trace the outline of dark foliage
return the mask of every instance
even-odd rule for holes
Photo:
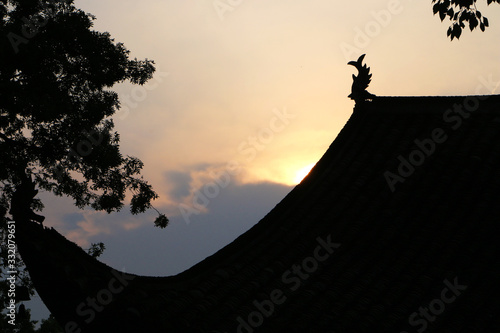
[[[433,13],[439,15],[442,22],[447,16],[452,23],[448,29],[447,34],[452,40],[455,38],[459,39],[462,33],[462,30],[468,26],[471,31],[478,27],[483,31],[489,26],[489,20],[477,9],[476,4],[477,0],[432,0],[433,6]],[[500,0],[486,0],[488,5],[492,3],[500,3]]]

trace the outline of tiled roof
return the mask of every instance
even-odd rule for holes
[[[220,251],[179,275],[161,278],[121,275],[85,255],[83,251],[53,231],[29,223],[19,231],[20,250],[33,276],[35,286],[49,308],[62,323],[73,321],[81,328],[93,332],[300,332],[348,333],[379,332],[500,332],[500,162],[500,95],[459,97],[377,97],[371,102],[358,103],[351,118],[310,174],[263,219],[252,228]],[[96,294],[100,311],[90,312],[86,298]],[[108,304],[108,295],[115,298]]]

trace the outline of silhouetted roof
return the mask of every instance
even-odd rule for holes
[[[105,305],[88,324],[90,332],[339,332],[500,332],[500,243],[498,239],[500,228],[500,95],[491,96],[429,97],[376,97],[370,102],[358,103],[351,117],[330,147],[308,176],[279,203],[265,218],[230,244],[190,269],[173,277],[157,278],[128,275],[120,280],[106,265],[97,262],[55,232],[30,223],[19,231],[20,249],[42,299],[60,322],[74,321],[84,329],[91,314],[84,300],[91,294],[106,300],[106,295],[114,295],[114,301]],[[115,293],[121,282],[126,286]]]

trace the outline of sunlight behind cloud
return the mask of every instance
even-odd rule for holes
[[[314,167],[315,163],[312,163],[296,171],[295,176],[293,181],[296,184],[300,183],[309,173],[313,167]]]

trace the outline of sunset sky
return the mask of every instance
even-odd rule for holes
[[[432,95],[497,94],[500,80],[500,6],[480,1],[477,8],[489,19],[490,26],[485,32],[465,30],[459,41],[450,41],[445,34],[449,24],[433,15],[431,1],[389,0],[328,1],[324,0],[190,0],[186,1],[162,0],[79,0],[76,6],[96,16],[95,30],[108,32],[131,51],[131,57],[154,59],[157,69],[155,76],[144,88],[122,83],[114,88],[120,95],[122,107],[115,117],[116,130],[120,133],[122,153],[140,158],[145,164],[143,175],[160,195],[154,207],[170,216],[171,225],[163,230],[153,227],[155,212],[132,217],[127,211],[109,215],[75,208],[70,199],[56,199],[44,193],[46,224],[53,227],[85,248],[92,242],[104,242],[108,248],[100,259],[116,269],[143,275],[169,275],[179,273],[218,250],[257,222],[285,196],[323,154],[351,115],[354,104],[348,97],[355,69],[346,63],[366,53],[365,61],[374,73],[369,91],[377,95]],[[35,317],[44,312],[36,308]]]

